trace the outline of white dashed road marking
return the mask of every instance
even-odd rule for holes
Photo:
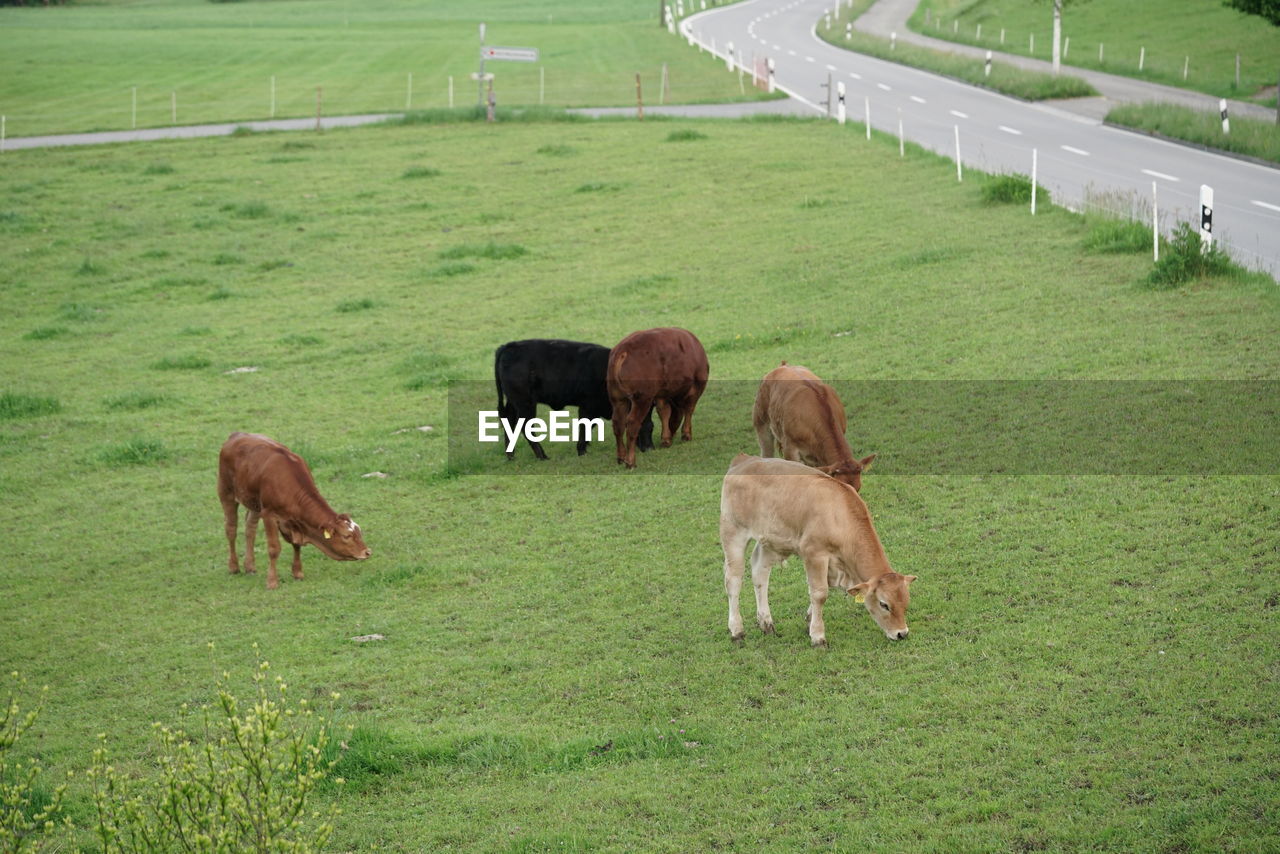
[[[925,99],[918,96],[910,96],[912,101],[921,104],[925,104],[927,103]]]
[[[1062,145],[1061,148],[1066,151],[1082,156],[1090,156],[1088,151],[1066,145]]]
[[[1146,169],[1142,169],[1141,172],[1150,176],[1160,179],[1176,182],[1181,181],[1178,177]]]
[[[1022,131],[1003,125],[999,125],[998,128],[1001,131],[1013,135],[1022,135]]]
[[[969,118],[968,114],[955,110],[950,110],[949,113],[954,116],[964,119],[968,119]]]
[[[891,87],[887,85],[882,83],[878,83],[877,86],[880,89],[884,91],[891,91]]]

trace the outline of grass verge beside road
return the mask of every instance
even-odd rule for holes
[[[860,0],[852,9],[843,7],[829,29],[819,22],[817,32],[820,38],[835,46],[944,75],[975,85],[1025,100],[1034,101],[1091,96],[1097,94],[1093,87],[1081,79],[1067,75],[1058,76],[1020,69],[998,61],[992,63],[990,74],[986,74],[985,61],[899,42],[892,44],[887,40],[856,31],[847,32],[846,27],[870,6],[869,0]]]
[[[1220,115],[1167,104],[1124,104],[1109,111],[1104,121],[1112,124],[1156,134],[1170,139],[1193,143],[1204,147],[1242,155],[1280,165],[1280,127],[1273,123],[1238,117],[1230,118],[1230,133],[1223,133]]]

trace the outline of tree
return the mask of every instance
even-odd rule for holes
[[[1280,0],[1226,0],[1225,5],[1247,13],[1261,16],[1274,25],[1280,26]]]

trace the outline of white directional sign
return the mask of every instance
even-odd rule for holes
[[[481,46],[481,60],[496,60],[530,62],[539,62],[539,52],[537,48],[515,47]]]

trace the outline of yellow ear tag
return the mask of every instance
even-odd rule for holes
[[[856,603],[865,603],[865,595],[861,593],[856,593],[854,597]]]
[[[326,539],[330,539],[332,535],[330,531],[326,528],[323,533],[324,533],[324,538]]]

